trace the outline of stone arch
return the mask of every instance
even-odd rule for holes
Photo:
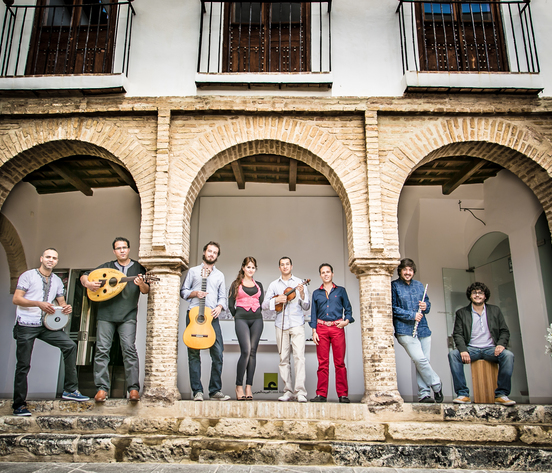
[[[18,278],[23,272],[27,270],[27,266],[24,249],[21,241],[16,229],[7,217],[0,213],[0,241],[6,253],[10,274],[10,294],[14,294],[17,284]]]
[[[74,155],[83,154],[95,156],[115,162],[124,166],[132,175],[140,194],[142,205],[141,246],[145,246],[151,239],[153,217],[152,210],[153,193],[155,173],[155,152],[147,150],[135,135],[113,121],[104,121],[96,117],[63,117],[29,122],[25,121],[12,123],[13,129],[0,135],[0,209],[14,185],[29,173],[52,161]]]
[[[369,253],[370,244],[369,239],[365,156],[357,155],[329,133],[319,128],[297,120],[285,117],[243,117],[224,125],[219,126],[197,138],[187,149],[187,155],[174,162],[174,175],[180,184],[183,180],[189,182],[188,188],[179,190],[177,210],[170,219],[189,223],[195,199],[208,178],[218,169],[241,158],[255,154],[277,154],[304,162],[324,175],[340,197],[346,217],[349,258],[364,257]],[[181,233],[174,232],[170,239],[175,243],[180,240],[183,245],[182,250],[187,261],[189,257],[189,225],[185,224]]]
[[[399,145],[386,158],[381,178],[394,184],[387,187],[387,208],[384,216],[386,225],[397,227],[397,215],[400,193],[409,175],[417,168],[429,162],[443,157],[460,156],[467,156],[484,159],[498,164],[510,171],[523,181],[534,193],[542,205],[550,225],[552,221],[552,145],[548,140],[526,126],[500,119],[483,117],[479,118],[470,117],[440,120],[428,125],[405,137]],[[388,243],[398,250],[398,235],[395,241]]]

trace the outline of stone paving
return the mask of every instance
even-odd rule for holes
[[[105,473],[115,471],[119,473],[159,473],[170,472],[213,473],[397,473],[525,473],[520,471],[484,470],[446,469],[375,468],[324,466],[294,466],[240,465],[202,465],[180,464],[162,464],[150,463],[146,464],[96,463],[69,464],[63,463],[0,463],[0,472],[21,473],[29,473],[34,472],[47,473]]]

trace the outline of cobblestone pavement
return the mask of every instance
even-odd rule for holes
[[[517,471],[491,470],[437,469],[406,469],[384,468],[345,467],[327,466],[299,466],[239,465],[207,465],[185,464],[158,464],[148,463],[144,464],[130,463],[50,463],[46,462],[10,463],[0,463],[0,472],[19,473],[29,473],[34,472],[47,473],[108,473],[112,472],[123,473],[170,473],[179,472],[202,473],[526,473]]]

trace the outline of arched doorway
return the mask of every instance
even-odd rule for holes
[[[355,360],[361,359],[362,351],[359,324],[360,320],[359,283],[348,267],[348,244],[346,219],[341,199],[322,174],[302,162],[291,164],[288,157],[271,155],[264,161],[257,156],[255,171],[249,170],[254,157],[234,162],[247,171],[241,185],[230,165],[221,168],[206,182],[196,199],[191,218],[190,267],[200,263],[203,245],[212,239],[221,243],[221,254],[217,266],[225,275],[227,288],[235,278],[244,257],[250,255],[257,259],[258,269],[255,277],[267,288],[270,282],[279,277],[278,261],[281,256],[289,256],[293,262],[293,273],[300,278],[312,280],[309,289],[310,293],[321,284],[317,267],[324,261],[334,265],[335,283],[346,287],[353,305],[354,314],[357,324],[346,333],[350,396],[352,400],[359,401],[365,393],[361,367]],[[276,349],[273,319],[266,318],[257,357],[257,366],[253,388],[255,399],[276,400],[283,386],[278,377],[279,356]],[[223,313],[220,318],[224,340],[223,389],[231,394],[234,388],[239,349],[231,316]],[[187,351],[182,341],[187,305],[184,301],[180,307],[178,367],[178,387],[183,399],[190,399]],[[317,360],[310,328],[306,325],[307,392],[315,396]],[[210,359],[206,351],[202,365],[204,386],[209,378]],[[292,165],[299,171],[293,190],[289,180],[289,169]],[[329,398],[336,400],[333,377],[331,373]],[[269,173],[268,161],[281,170]],[[263,182],[262,176],[268,174],[272,182]],[[270,384],[276,378],[276,385]]]
[[[71,322],[65,329],[78,346],[78,368],[80,390],[92,396],[95,392],[92,374],[92,363],[95,338],[94,310],[90,307],[79,280],[83,271],[113,258],[111,243],[115,236],[126,235],[134,244],[132,257],[137,260],[140,236],[141,204],[136,185],[132,176],[112,155],[109,160],[97,155],[110,154],[100,148],[96,149],[88,143],[65,142],[59,141],[37,146],[13,158],[0,169],[0,174],[9,174],[14,167],[24,172],[2,203],[2,214],[11,222],[25,252],[28,268],[37,267],[43,248],[55,247],[61,257],[55,271],[66,283],[66,299],[74,308]],[[59,349],[37,342],[33,355],[31,375],[29,379],[29,398],[53,398],[63,389]],[[10,334],[15,318],[15,307],[11,302],[11,296],[7,290],[1,301],[6,309],[0,337],[0,351],[7,362],[0,371],[0,393],[5,397],[11,397],[15,359],[15,343]],[[115,386],[119,386],[113,397],[124,397],[123,382],[122,361],[113,353]],[[136,345],[141,346],[141,358],[144,359],[145,343],[145,302]],[[34,155],[41,156],[47,150],[48,162],[27,158]],[[10,274],[5,262],[1,261],[0,271]],[[116,376],[119,370],[122,376]]]
[[[504,256],[504,237],[498,238],[493,247],[491,236],[486,245],[480,243],[484,257],[476,257],[478,246],[470,253],[477,241],[486,234],[507,235],[513,270],[509,281],[492,287],[489,279],[482,281],[488,284],[494,297],[507,300],[506,296],[513,284],[520,315],[518,345],[516,362],[525,374],[519,374],[517,401],[535,403],[550,402],[550,382],[541,374],[551,369],[549,360],[543,356],[545,327],[548,318],[546,313],[534,226],[543,209],[533,192],[515,175],[504,169],[499,169],[495,177],[488,177],[484,182],[460,185],[448,195],[437,186],[407,185],[402,189],[399,206],[399,230],[401,255],[413,258],[419,267],[417,276],[423,283],[429,283],[429,295],[432,302],[432,309],[428,319],[432,332],[432,364],[444,382],[445,398],[450,400],[453,396],[450,369],[445,355],[453,345],[451,334],[455,311],[469,302],[465,295],[466,287],[477,278],[483,278],[486,266],[481,261],[492,260],[493,254]],[[402,395],[412,389],[413,377],[410,360],[397,348],[396,353],[399,387]],[[481,267],[472,272],[471,266]],[[512,333],[517,330],[513,322]],[[525,390],[524,375],[528,386]],[[499,305],[496,299],[490,303]],[[471,259],[480,263],[471,263]]]

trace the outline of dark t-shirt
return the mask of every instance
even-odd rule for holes
[[[93,304],[97,304],[98,310],[97,320],[113,322],[119,323],[137,319],[137,307],[140,294],[139,287],[133,281],[129,281],[126,285],[122,292],[113,298],[102,302],[93,302]],[[131,260],[133,263],[126,273],[128,277],[146,274],[146,270],[138,261]],[[104,268],[110,268],[119,270],[115,264],[117,261],[110,261],[99,266],[95,269]],[[90,272],[84,273],[88,275]]]

